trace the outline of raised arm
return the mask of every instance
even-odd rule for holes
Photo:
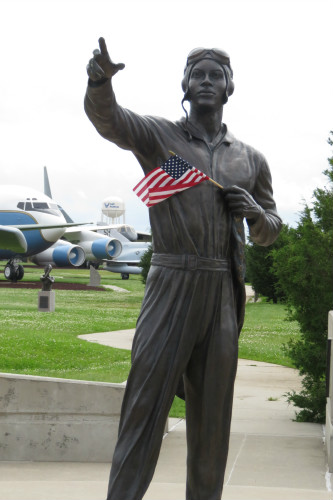
[[[110,58],[104,38],[99,39],[99,49],[93,50],[93,58],[91,58],[87,66],[87,72],[89,77],[87,90],[84,103],[85,110],[88,117],[93,124],[100,135],[110,141],[122,148],[131,151],[141,160],[151,154],[155,147],[150,120],[122,107],[117,103],[112,84],[113,77],[126,66],[122,63],[114,64]]]

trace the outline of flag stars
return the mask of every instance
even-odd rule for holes
[[[177,179],[184,175],[184,173],[190,169],[192,169],[192,166],[185,161],[179,157],[175,156],[172,156],[167,162],[160,167],[162,169],[169,174],[172,178]]]

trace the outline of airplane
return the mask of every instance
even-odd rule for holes
[[[118,224],[108,228],[104,228],[104,232],[107,234],[117,236],[122,245],[122,250],[118,257],[112,259],[104,260],[104,264],[103,269],[112,272],[121,274],[122,279],[128,279],[130,274],[141,274],[140,260],[144,254],[149,248],[151,244],[151,234],[147,233],[137,232],[133,227],[126,224]]]
[[[123,279],[128,279],[130,274],[140,274],[141,272],[139,265],[142,255],[147,251],[151,242],[151,233],[138,232],[131,226],[127,224],[97,224],[92,226],[67,228],[65,232],[60,240],[48,249],[41,253],[34,255],[31,259],[35,264],[42,265],[50,263],[56,265],[53,259],[53,255],[58,247],[64,244],[63,242],[71,243],[80,247],[84,250],[86,257],[85,266],[89,268],[91,265],[97,268],[104,263],[104,269],[111,272],[120,273]],[[46,166],[44,168],[44,192],[48,197],[52,199],[52,195]],[[69,215],[59,206],[60,209],[68,222],[73,222]]]
[[[4,269],[4,275],[7,280],[14,281],[21,280],[24,275],[24,267],[18,262],[25,258],[46,250],[61,238],[68,227],[78,226],[78,223],[67,222],[57,204],[46,195],[28,187],[12,185],[1,185],[0,192],[0,259],[9,259]],[[58,265],[67,262],[79,267],[85,260],[84,250],[78,246],[65,244],[57,249],[56,260]]]
[[[141,268],[139,265],[142,255],[147,251],[151,242],[151,235],[148,233],[137,233],[133,227],[126,224],[104,225],[97,224],[92,226],[67,228],[63,235],[54,245],[42,252],[34,255],[29,259],[37,265],[47,265],[45,264],[58,265],[55,261],[54,256],[61,245],[72,244],[82,248],[85,254],[85,262],[80,265],[89,268],[91,265],[97,269],[101,265],[108,271],[121,274],[122,279],[128,279],[130,274],[141,274]]]
[[[87,229],[84,228],[78,223],[73,232],[71,228],[67,229],[59,240],[47,249],[32,256],[30,260],[38,265],[43,265],[50,264],[54,266],[58,266],[56,259],[58,250],[63,246],[80,247],[84,253],[85,257],[80,266],[84,266],[84,263],[88,263],[86,267],[89,267],[90,263],[95,264],[106,259],[112,259],[118,257],[121,253],[122,249],[122,245],[117,237],[111,237],[97,233],[99,226],[87,226]],[[71,265],[71,262],[67,262],[66,265]],[[65,267],[64,263],[61,267]]]

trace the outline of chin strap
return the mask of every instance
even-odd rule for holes
[[[184,106],[184,103],[186,99],[186,94],[185,94],[181,102],[182,107],[185,113],[186,118],[185,121],[185,128],[189,138],[189,142],[190,141],[192,140],[192,136],[189,130],[188,129],[188,119],[189,119],[187,110],[186,109]]]

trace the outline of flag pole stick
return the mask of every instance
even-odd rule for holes
[[[221,189],[224,189],[223,186],[218,183],[212,179],[210,178],[208,178],[208,180]],[[169,150],[169,152],[171,155],[172,156],[176,156],[176,153],[172,152],[174,151]]]
[[[224,188],[224,187],[212,179],[210,177],[208,180],[214,184],[218,187],[223,190]]]

